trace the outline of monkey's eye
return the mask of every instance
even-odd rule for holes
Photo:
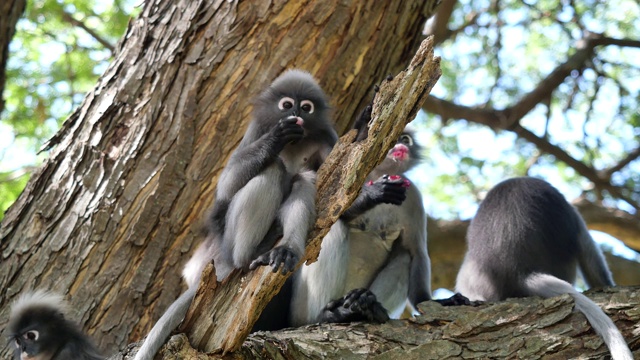
[[[413,140],[411,136],[406,134],[400,135],[399,142],[406,145],[410,147],[413,146]]]
[[[278,105],[280,110],[290,109],[294,106],[295,102],[292,98],[288,97],[283,97],[279,102],[279,104]]]
[[[24,335],[24,338],[29,340],[36,341],[38,340],[39,336],[39,332],[35,330],[29,330],[31,331],[27,331]]]
[[[308,100],[303,100],[301,103],[301,109],[306,112],[310,114],[314,112],[314,103]]]

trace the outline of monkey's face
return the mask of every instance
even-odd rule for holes
[[[399,137],[397,142],[392,149],[389,150],[385,159],[375,170],[376,174],[400,174],[405,172],[417,164],[419,157],[419,145],[414,142],[413,133],[409,131],[406,131]]]
[[[13,336],[14,340],[15,352],[15,359],[26,360],[47,360],[51,359],[51,352],[46,350],[46,342],[41,338],[40,333],[37,329],[32,329]]]
[[[14,359],[27,360],[49,360],[58,348],[62,346],[65,342],[65,335],[67,331],[64,317],[58,312],[42,308],[36,308],[22,315],[16,322],[12,324],[11,330],[15,351]]]
[[[312,76],[307,73],[296,70],[286,72],[275,80],[257,99],[254,104],[254,118],[260,121],[262,126],[274,126],[282,119],[296,117],[298,125],[303,127],[305,136],[312,136],[320,132],[333,131],[332,125],[329,119],[329,108],[326,96]]]
[[[318,129],[318,125],[325,125],[327,120],[322,120],[327,117],[324,113],[326,110],[324,104],[319,99],[304,98],[304,96],[298,96],[294,97],[283,95],[278,102],[279,119],[286,118],[295,118],[297,124],[303,127],[305,136],[313,132]]]

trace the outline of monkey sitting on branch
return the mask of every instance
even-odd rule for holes
[[[572,285],[576,277],[576,269],[578,265],[585,280],[590,287],[614,286],[610,271],[601,252],[592,239],[581,216],[554,187],[543,180],[527,177],[505,180],[494,187],[482,202],[468,229],[467,236],[468,249],[456,281],[456,291],[471,300],[488,301],[498,301],[513,297],[539,296],[547,298],[568,293],[574,299],[576,310],[582,312],[596,332],[601,335],[608,347],[614,360],[631,360],[633,357],[624,338],[611,319],[591,300],[576,290]]]
[[[396,318],[401,314],[407,302],[414,307],[420,302],[431,299],[430,282],[430,263],[427,250],[426,227],[426,217],[421,196],[415,185],[399,174],[403,174],[419,163],[421,150],[411,130],[405,129],[382,163],[369,174],[359,195],[349,209],[345,211],[322,241],[322,246],[317,262],[300,268],[287,282],[262,313],[253,330],[272,330],[320,322],[343,322],[360,321],[383,322],[391,317]],[[367,124],[371,118],[371,105],[360,114],[356,122],[357,140],[362,140],[367,137]]]
[[[167,337],[182,321],[195,295],[203,269],[213,260],[218,281],[222,281],[235,269],[253,269],[259,266],[270,265],[274,271],[292,272],[304,252],[309,230],[315,221],[315,180],[316,172],[330,152],[338,138],[329,115],[330,109],[327,97],[310,74],[300,70],[289,70],[277,78],[254,102],[253,118],[238,148],[234,151],[219,178],[216,190],[216,198],[208,223],[208,235],[182,271],[189,288],[169,308],[154,326],[136,355],[135,360],[152,359]],[[274,248],[277,233],[281,232],[284,236]]]

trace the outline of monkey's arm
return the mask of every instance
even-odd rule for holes
[[[411,186],[408,190],[407,196],[412,200],[403,203],[403,208],[406,220],[403,233],[403,246],[410,251],[411,257],[409,276],[408,298],[411,305],[415,307],[418,303],[431,299],[431,276],[430,259],[428,254],[427,243],[426,214],[422,202],[422,198],[419,192],[415,186]]]
[[[373,182],[371,181],[364,185],[360,193],[349,208],[341,215],[341,220],[349,222],[377,205],[384,203],[398,205],[402,204],[406,197],[406,190],[409,185],[408,181],[402,177],[397,175],[389,176],[385,175]]]
[[[252,179],[264,170],[267,166],[275,161],[282,150],[288,143],[299,140],[303,137],[304,130],[300,125],[296,124],[296,119],[288,118],[280,120],[277,125],[261,136],[256,140],[246,145],[241,144],[234,152],[222,173],[218,182],[217,189],[217,199],[230,199]]]
[[[586,226],[582,218],[574,207],[573,212],[578,222],[579,230],[577,235],[579,244],[578,259],[580,269],[589,287],[594,287],[615,286],[612,276],[605,259],[602,253],[590,235]]]
[[[354,124],[354,127],[358,132],[356,136],[356,141],[362,141],[368,137],[368,125],[371,119],[371,116],[373,100],[372,100],[371,104],[367,105],[362,111],[359,115]]]

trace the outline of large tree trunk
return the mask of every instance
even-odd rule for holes
[[[0,232],[2,259],[0,266],[1,311],[0,328],[6,324],[9,303],[20,293],[33,288],[52,289],[68,296],[78,319],[108,354],[143,336],[182,289],[179,271],[201,237],[201,222],[212,201],[217,176],[240,139],[249,120],[252,98],[286,68],[298,67],[312,71],[331,98],[339,133],[348,128],[357,111],[370,99],[372,85],[407,65],[418,34],[437,1],[415,2],[393,1],[379,2],[323,0],[300,2],[158,0],[146,2],[139,19],[131,23],[118,48],[116,58],[94,89],[51,141],[51,157],[35,172],[22,195],[5,215]]]

